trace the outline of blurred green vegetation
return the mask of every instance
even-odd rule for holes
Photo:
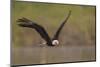
[[[19,27],[17,24],[16,20],[18,20],[20,18],[25,17],[31,20],[36,22],[38,24],[42,25],[46,29],[50,36],[50,37],[54,37],[53,36],[59,26],[68,14],[71,9],[72,13],[68,21],[63,29],[61,34],[60,37],[61,41],[60,39],[62,45],[95,45],[95,22],[96,24],[95,19],[96,21],[95,16],[95,6],[89,6],[75,5],[59,4],[55,4],[34,2],[26,2],[14,1],[12,5],[12,23],[11,21],[12,27],[12,46],[31,46],[38,45],[42,40],[42,39],[35,30],[30,29],[26,28]]]

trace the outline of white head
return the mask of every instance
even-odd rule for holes
[[[52,45],[58,45],[59,43],[59,41],[57,40],[53,40],[52,43]]]

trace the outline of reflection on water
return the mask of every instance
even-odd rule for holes
[[[66,46],[52,47],[44,46],[46,47],[24,47],[16,48],[12,48],[11,58],[11,62],[13,65],[17,65],[30,64],[37,64],[52,63],[67,62],[82,61],[88,61],[95,60],[95,46],[85,46],[87,47],[81,46]]]

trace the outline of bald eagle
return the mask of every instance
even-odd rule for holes
[[[67,17],[65,19],[61,24],[55,34],[53,38],[51,39],[46,31],[43,26],[40,25],[36,23],[35,22],[28,19],[24,17],[20,19],[17,20],[18,23],[19,21],[18,25],[22,27],[25,27],[35,29],[46,42],[47,43],[43,43],[43,44],[47,44],[49,46],[54,46],[59,44],[58,37],[59,39],[59,35],[64,25],[67,21],[71,14],[71,11],[69,11],[69,13]]]

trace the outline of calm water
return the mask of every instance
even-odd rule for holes
[[[88,61],[95,60],[95,46],[85,46],[87,47],[81,46],[76,46],[78,47],[72,46],[61,46],[59,47],[27,47],[13,48],[11,54],[11,62],[13,65],[17,65],[30,64],[37,64],[52,63],[66,62],[81,61]]]

